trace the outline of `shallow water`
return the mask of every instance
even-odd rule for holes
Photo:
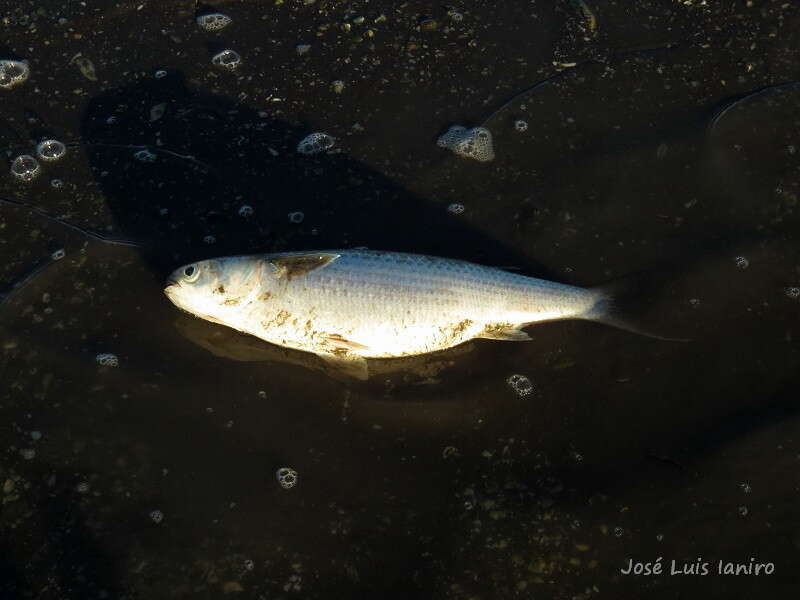
[[[22,200],[87,229],[143,242],[142,249],[105,244],[8,204],[0,206],[1,277],[10,295],[0,309],[3,352],[0,364],[0,595],[4,598],[426,598],[751,597],[796,594],[798,415],[797,408],[800,263],[797,208],[800,168],[799,8],[788,2],[695,2],[587,2],[596,30],[574,2],[476,2],[456,7],[463,20],[423,2],[216,2],[234,21],[216,34],[199,29],[191,3],[22,1],[0,9],[5,57],[30,61],[30,80],[0,94],[0,141],[10,161],[47,135],[68,143],[68,154],[30,183],[0,176],[0,196]],[[640,305],[638,317],[659,331],[693,340],[672,344],[581,321],[530,327],[531,343],[480,341],[422,359],[376,362],[369,382],[356,382],[301,353],[289,352],[178,312],[161,293],[165,274],[190,260],[224,254],[358,246],[451,256],[587,287],[645,271],[660,283]],[[435,145],[452,124],[490,128],[496,157],[489,164],[462,159]],[[775,563],[770,576],[718,576],[717,561],[749,562]],[[333,151],[309,157],[296,153],[297,142],[316,130],[337,138]],[[662,576],[623,575],[629,560],[654,561],[666,562]],[[211,56],[228,47],[243,57],[232,73],[212,66]],[[710,575],[669,575],[670,562],[693,564],[708,560]],[[283,466],[299,472],[297,486],[283,490],[274,474]],[[533,392],[520,396],[506,380],[517,373],[529,378]],[[26,280],[26,275],[62,247],[66,255]],[[117,367],[97,364],[102,352],[118,356]]]

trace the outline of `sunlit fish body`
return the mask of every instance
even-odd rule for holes
[[[562,319],[604,320],[611,302],[606,293],[547,281],[458,260],[392,252],[346,250],[224,257],[201,261],[180,268],[170,276],[165,292],[174,304],[191,314],[253,335],[269,342],[339,360],[411,356],[446,349],[474,338],[520,341],[531,339],[521,328],[530,323]]]

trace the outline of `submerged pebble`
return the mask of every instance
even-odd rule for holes
[[[491,132],[482,126],[469,129],[455,124],[437,140],[437,145],[465,158],[470,158],[482,162],[488,162],[494,159],[493,143]]]
[[[198,26],[207,31],[218,31],[229,25],[233,21],[230,17],[222,13],[216,12],[212,12],[199,15],[195,18]]]
[[[298,473],[294,470],[288,467],[284,467],[277,470],[276,477],[281,486],[285,489],[290,489],[295,486],[298,480]]]
[[[318,154],[332,148],[335,144],[335,139],[327,133],[321,132],[316,132],[310,134],[304,138],[298,143],[297,150],[298,153],[306,155],[313,155]]]
[[[32,155],[19,155],[12,162],[10,170],[11,174],[17,179],[27,182],[34,180],[41,173],[41,168],[38,161]]]
[[[211,61],[213,65],[225,68],[230,70],[234,70],[238,68],[242,61],[241,56],[234,50],[227,49],[218,53],[212,57]]]
[[[46,139],[39,143],[36,148],[36,152],[39,158],[44,161],[56,161],[64,157],[67,151],[66,145],[62,142],[54,139]]]
[[[0,60],[0,88],[6,89],[10,89],[26,81],[30,74],[30,68],[27,61],[9,59]]]
[[[71,60],[77,65],[82,75],[87,79],[91,81],[98,81],[94,64],[89,58],[78,55]]]

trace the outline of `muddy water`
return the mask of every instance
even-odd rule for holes
[[[2,279],[9,296],[0,309],[3,352],[0,367],[0,589],[4,598],[361,598],[523,598],[784,596],[796,590],[798,418],[797,410],[800,261],[797,208],[800,154],[797,54],[800,12],[789,3],[593,2],[472,3],[448,9],[419,2],[287,2],[215,4],[234,21],[216,34],[198,28],[191,3],[19,3],[2,8],[4,54],[30,62],[30,80],[2,94],[0,138],[9,162],[47,135],[67,142],[69,153],[28,184],[2,175],[0,193],[107,236],[137,239],[141,249],[104,243],[10,205],[0,207]],[[530,329],[532,343],[477,341],[442,354],[404,361],[376,361],[368,382],[357,382],[304,354],[286,351],[177,312],[161,293],[165,273],[188,261],[222,254],[358,246],[457,257],[584,286],[646,272],[658,281],[637,306],[637,319],[689,343],[667,343],[583,322],[550,323]],[[455,157],[434,142],[453,123],[492,130],[496,157],[488,164]],[[309,157],[296,153],[297,142],[316,130],[336,137],[333,151]],[[719,575],[718,563],[751,563],[772,563],[771,575]],[[228,47],[243,57],[235,72],[211,67],[211,56]],[[662,556],[662,575],[625,575],[630,560],[652,563]],[[274,474],[284,466],[298,471],[297,485],[283,490]],[[513,374],[526,376],[533,390],[521,396],[507,381]],[[118,366],[99,365],[97,355],[115,354]]]

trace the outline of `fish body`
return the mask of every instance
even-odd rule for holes
[[[521,328],[531,323],[562,319],[582,319],[601,320],[608,298],[605,292],[547,281],[458,260],[394,252],[350,250],[328,250],[316,252],[293,252],[209,259],[181,267],[170,276],[165,293],[176,306],[201,318],[231,327],[275,344],[338,359],[403,357],[443,350],[475,338],[521,341],[531,339]]]

